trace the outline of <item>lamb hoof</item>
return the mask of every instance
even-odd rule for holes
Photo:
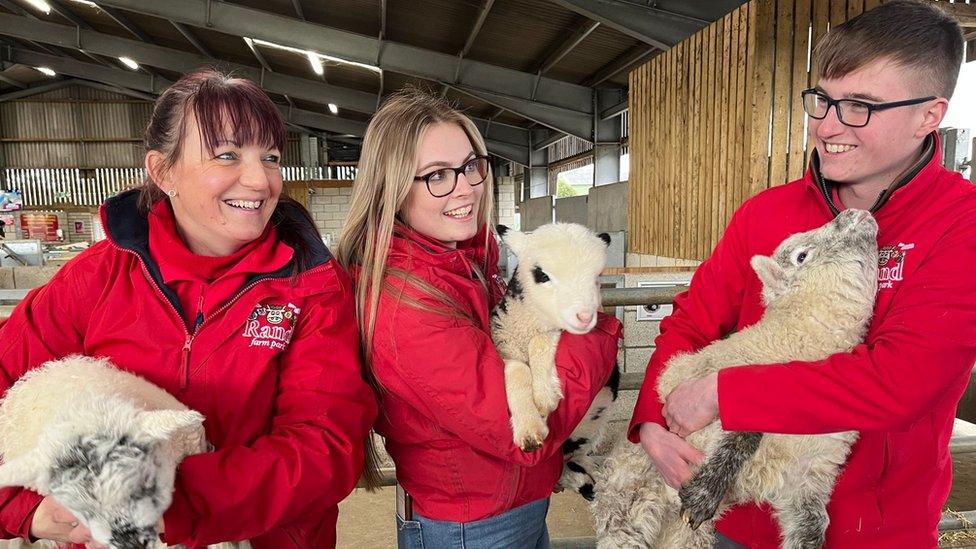
[[[683,520],[692,530],[696,530],[705,522],[714,518],[722,499],[721,497],[716,497],[707,490],[700,488],[697,489],[693,478],[692,482],[682,487],[678,494],[682,503],[681,512],[681,516]]]
[[[528,439],[523,440],[518,444],[520,448],[523,452],[533,452],[541,448],[543,444],[543,439],[533,437]]]
[[[548,435],[548,426],[543,418],[535,414],[530,414],[523,416],[517,416],[513,415],[513,427],[514,441],[517,446],[525,452],[530,452],[535,451],[542,447],[544,441]]]

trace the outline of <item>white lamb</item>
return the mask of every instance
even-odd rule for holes
[[[562,399],[562,390],[555,366],[556,347],[563,330],[577,335],[587,333],[597,324],[597,312],[601,304],[599,277],[605,265],[610,237],[604,233],[597,235],[582,225],[571,223],[552,223],[540,227],[530,233],[522,233],[498,225],[498,233],[518,259],[518,265],[509,282],[507,292],[492,314],[492,330],[494,342],[505,363],[506,388],[515,444],[525,451],[537,450],[548,435],[546,419]],[[593,497],[592,465],[587,462],[588,452],[600,442],[608,416],[606,409],[617,397],[619,370],[615,367],[607,386],[598,394],[583,420],[562,447],[566,463],[561,487],[575,489],[588,499]]]
[[[713,517],[718,517],[734,502],[770,502],[778,519],[786,548],[821,548],[828,521],[826,509],[836,478],[858,433],[852,432],[805,436],[722,431],[717,421],[686,439],[706,454],[706,460],[693,479],[678,492],[666,485],[640,446],[623,440],[606,460],[598,478],[597,499],[593,506],[600,548],[711,548],[714,543]],[[668,364],[657,384],[661,401],[683,380],[699,378],[729,366],[818,360],[851,349],[863,340],[872,314],[877,281],[877,224],[868,212],[848,209],[823,227],[787,238],[771,257],[755,256],[750,262],[763,284],[764,315],[759,322],[693,353],[676,356]]]
[[[114,549],[142,549],[158,546],[157,524],[171,502],[176,466],[185,456],[205,450],[203,415],[188,408],[165,391],[137,376],[116,369],[105,359],[73,356],[47,363],[25,375],[10,388],[0,404],[0,451],[5,462],[0,467],[0,486],[24,486],[40,494],[52,496],[91,530],[93,539]]]

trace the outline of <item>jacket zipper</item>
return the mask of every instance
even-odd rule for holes
[[[209,316],[203,318],[202,309],[202,294],[200,300],[200,305],[192,333],[186,329],[184,320],[170,301],[164,294],[150,274],[143,258],[136,252],[121,247],[109,238],[110,245],[118,250],[134,255],[138,260],[144,275],[163,302],[167,304],[169,308],[179,321],[179,325],[183,328],[185,339],[182,349],[180,370],[179,374],[180,380],[180,391],[185,390],[189,385],[190,377],[189,370],[189,361],[192,343],[203,324],[228,308],[250,289],[263,282],[271,280],[281,280],[287,277],[268,277],[252,282],[240,290],[227,302]],[[319,265],[300,274],[312,273],[321,268]]]

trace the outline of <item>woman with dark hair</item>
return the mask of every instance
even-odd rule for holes
[[[337,503],[351,492],[364,467],[364,441],[376,415],[375,398],[362,377],[354,302],[349,279],[324,245],[305,209],[283,196],[279,159],[287,138],[283,120],[266,94],[251,82],[207,70],[187,74],[159,97],[146,133],[148,181],[144,187],[115,196],[102,207],[101,218],[107,237],[64,266],[48,284],[30,293],[0,330],[0,394],[29,369],[73,353],[110,358],[117,366],[148,379],[206,417],[205,428],[212,451],[187,457],[179,467],[172,504],[163,517],[163,538],[167,544],[194,547],[227,541],[249,540],[253,548],[334,547]],[[53,499],[22,489],[0,489],[0,536],[77,543],[90,543],[90,532]]]

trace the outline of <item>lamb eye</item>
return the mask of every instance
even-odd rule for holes
[[[532,273],[535,283],[539,284],[544,283],[550,281],[550,277],[539,267],[537,266],[532,269]]]
[[[797,256],[796,260],[797,264],[802,264],[805,260],[806,259],[808,254],[804,251],[805,252],[800,252]]]

